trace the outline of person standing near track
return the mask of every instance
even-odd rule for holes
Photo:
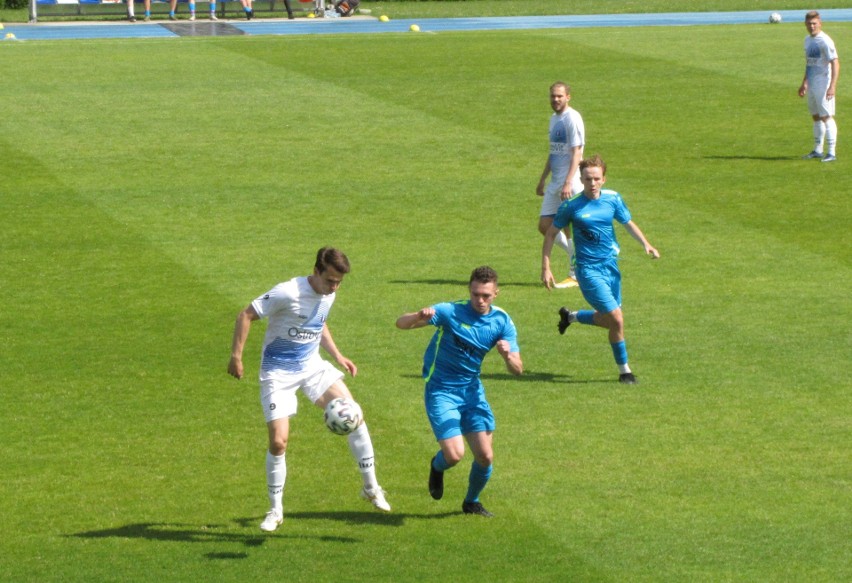
[[[585,141],[585,130],[582,116],[574,109],[570,107],[571,89],[566,83],[558,81],[550,86],[550,104],[553,111],[549,125],[549,152],[547,160],[536,189],[536,195],[543,197],[538,226],[539,231],[543,236],[552,224],[557,211],[562,202],[581,191],[583,187],[578,168],[583,156]],[[574,247],[571,239],[565,233],[560,231],[554,243],[566,252],[569,270],[568,278],[558,283],[555,287],[575,287],[577,284],[574,272]],[[548,175],[552,178],[545,188]]]
[[[619,382],[634,385],[637,381],[629,366],[624,331],[624,323],[621,305],[621,277],[617,259],[620,251],[613,227],[613,220],[623,224],[630,235],[642,245],[646,253],[656,260],[660,253],[650,244],[632,218],[630,213],[620,194],[614,191],[601,189],[605,182],[606,163],[597,155],[581,161],[580,168],[584,188],[582,194],[562,204],[544,238],[542,250],[542,281],[549,290],[554,284],[550,266],[550,254],[558,232],[570,225],[573,233],[577,251],[577,278],[582,295],[594,309],[573,312],[564,307],[560,308],[558,328],[561,335],[574,322],[606,328],[614,357],[619,370]]]
[[[832,39],[822,31],[822,24],[819,12],[811,11],[805,15],[805,25],[809,33],[804,42],[806,65],[804,76],[798,91],[800,97],[807,95],[808,110],[813,120],[814,149],[804,159],[821,158],[822,163],[836,161],[837,124],[835,120],[836,98],[836,86],[840,71],[840,64],[836,48]],[[827,150],[823,156],[824,142]]]
[[[448,303],[441,303],[402,315],[396,321],[397,329],[408,330],[431,325],[437,328],[424,354],[423,375],[425,382],[425,400],[427,415],[440,448],[430,462],[429,491],[434,500],[442,499],[444,490],[444,472],[457,465],[465,454],[465,439],[475,456],[469,474],[468,489],[462,505],[462,512],[487,517],[493,516],[478,500],[491,475],[493,455],[492,440],[495,421],[480,378],[481,365],[486,354],[495,347],[512,375],[521,375],[523,371],[515,326],[508,314],[492,304],[499,291],[497,272],[484,265],[472,271],[469,282],[469,299]]]

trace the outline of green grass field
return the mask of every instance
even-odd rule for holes
[[[802,24],[415,34],[6,43],[0,46],[6,71],[0,92],[4,110],[0,127],[0,316],[4,363],[0,371],[0,581],[23,581],[533,581],[843,581],[852,578],[850,347],[850,248],[844,237],[850,218],[845,82],[839,88],[840,160],[833,165],[799,159],[811,148],[811,123],[796,90],[802,77]],[[255,328],[246,351],[247,379],[239,383],[226,374],[234,317],[250,300],[283,279],[308,273],[318,246],[341,246],[354,262],[330,318],[337,343],[361,368],[349,385],[365,408],[377,451],[378,472],[395,512],[381,516],[358,498],[359,479],[344,440],[330,434],[304,399],[290,440],[284,526],[268,537],[256,528],[267,507],[263,469],[265,438],[255,379],[262,330]],[[600,152],[610,164],[608,186],[622,192],[636,220],[663,256],[654,263],[621,231],[628,343],[639,386],[619,386],[604,331],[576,325],[561,338],[556,331],[558,307],[585,305],[576,289],[547,292],[540,286],[536,183],[546,158],[547,85],[559,78],[569,81],[587,126],[587,153]],[[436,448],[423,412],[419,367],[430,331],[399,332],[392,324],[401,312],[464,296],[469,271],[486,262],[502,274],[500,305],[514,316],[528,373],[511,379],[495,355],[486,360],[484,378],[497,418],[495,473],[482,499],[496,515],[492,521],[460,515],[468,462],[448,474],[445,499],[435,503],[426,491],[427,465]],[[852,24],[824,23],[840,49],[852,46]]]

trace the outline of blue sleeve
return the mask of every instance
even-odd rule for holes
[[[507,318],[506,323],[504,326],[503,335],[503,339],[507,341],[510,345],[510,352],[521,352],[517,340],[517,333],[516,328],[511,318]]]
[[[432,325],[438,327],[448,322],[452,313],[452,303],[440,303],[432,306],[435,311],[435,313],[428,323]]]
[[[626,204],[620,194],[616,198],[617,201],[614,214],[615,219],[621,224],[625,224],[631,221],[631,214],[626,205]]]
[[[560,230],[565,228],[571,221],[571,211],[569,207],[569,201],[564,201],[558,209],[553,221],[553,225]]]

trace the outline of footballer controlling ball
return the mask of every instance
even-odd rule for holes
[[[769,19],[769,23],[774,24],[779,23],[783,20],[779,12],[774,12],[770,14]]]
[[[338,435],[347,435],[356,429],[361,423],[363,418],[363,414],[361,409],[357,402],[348,398],[342,397],[333,400],[326,406],[324,416],[325,423],[329,430]]]

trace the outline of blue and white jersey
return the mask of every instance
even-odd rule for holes
[[[511,352],[519,352],[516,328],[511,318],[504,310],[492,305],[489,313],[484,315],[478,313],[470,305],[470,300],[463,300],[451,303],[441,303],[433,306],[435,313],[429,323],[437,328],[424,354],[423,375],[427,382],[427,388],[434,387],[449,390],[464,390],[472,387],[478,390],[481,365],[486,355],[501,339],[509,342]]]
[[[804,45],[804,49],[806,60],[806,76],[809,85],[814,84],[827,86],[831,79],[831,69],[830,62],[838,58],[837,50],[832,39],[823,32],[821,32],[813,37],[809,35],[805,38]]]
[[[560,114],[555,113],[550,117],[549,131],[550,151],[549,158],[552,177],[553,182],[564,183],[569,169],[572,157],[571,148],[584,146],[585,142],[584,124],[581,115],[574,109],[568,107]]]
[[[251,305],[260,318],[269,318],[263,346],[260,376],[262,380],[275,378],[275,372],[300,372],[310,360],[317,357],[322,336],[322,331],[336,294],[323,295],[315,292],[309,283],[307,277],[298,277],[277,285],[270,291],[254,300]]]
[[[562,203],[552,224],[561,230],[571,223],[575,250],[577,266],[589,265],[610,260],[617,257],[620,251],[613,226],[614,220],[624,224],[631,220],[631,215],[620,194],[614,190],[602,189],[599,198],[593,200],[582,194]]]

